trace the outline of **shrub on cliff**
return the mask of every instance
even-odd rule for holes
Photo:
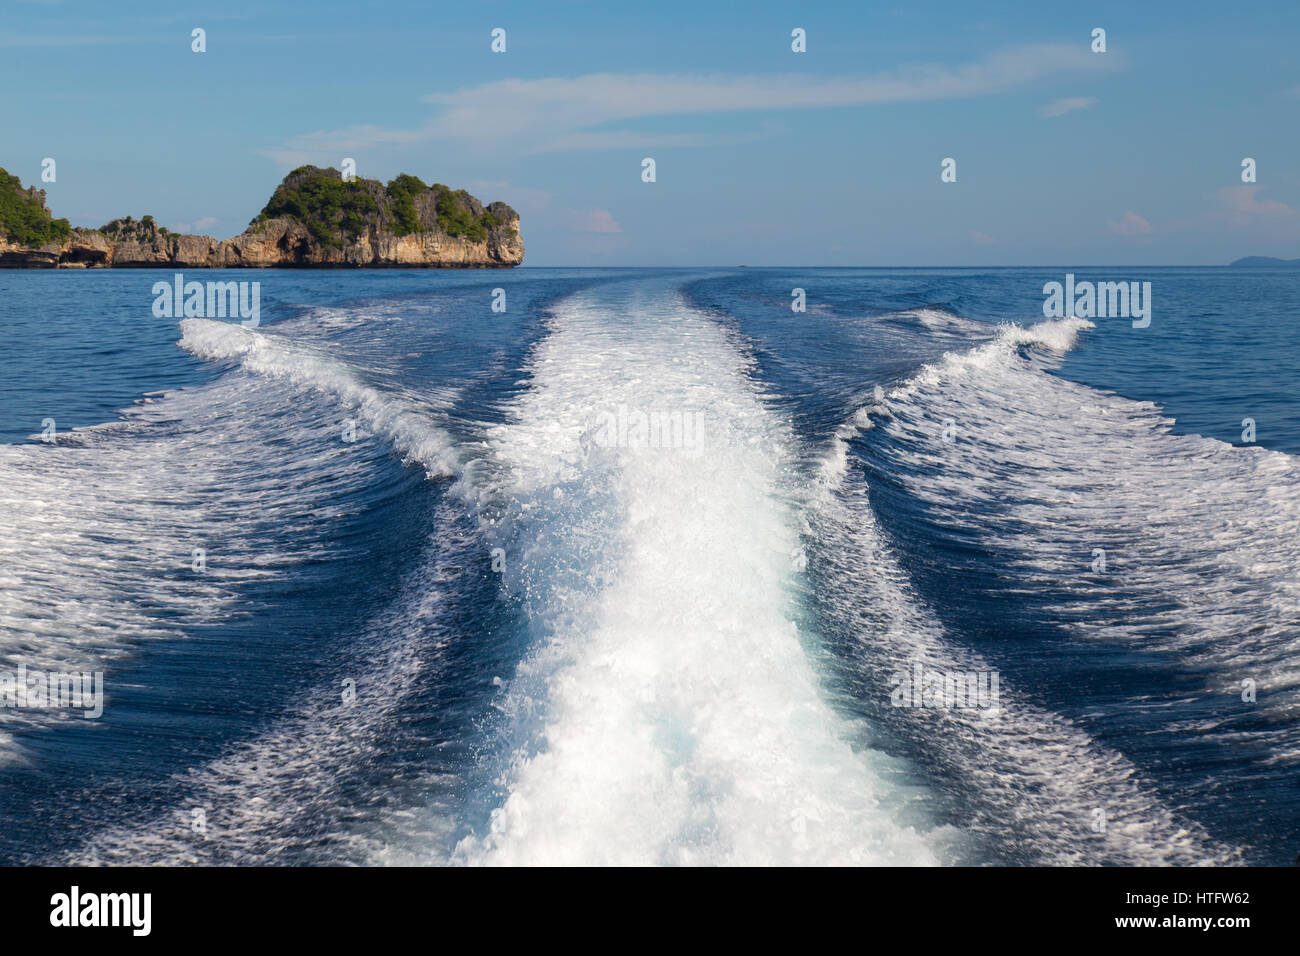
[[[43,192],[35,190],[24,190],[19,178],[0,168],[0,233],[15,242],[25,246],[38,247],[54,242],[62,243],[68,238],[71,228],[67,219],[53,219],[43,202]]]
[[[340,233],[354,240],[365,230],[368,217],[379,213],[378,203],[365,184],[374,181],[356,180],[345,183],[336,171],[324,171],[309,166],[300,168],[291,173],[277,189],[255,222],[282,216],[292,217],[305,225],[315,238],[325,245],[341,249]]]
[[[386,185],[386,193],[391,203],[392,218],[394,223],[392,230],[397,237],[424,230],[414,201],[415,197],[428,191],[429,187],[417,177],[406,174],[400,174]]]
[[[472,241],[483,241],[486,237],[489,226],[484,220],[487,214],[476,214],[472,206],[472,198],[464,189],[454,191],[442,184],[434,184],[432,188],[436,195],[437,226],[449,235],[467,238]]]
[[[320,243],[341,249],[343,237],[354,240],[372,226],[400,236],[437,229],[451,236],[480,242],[486,239],[490,230],[506,223],[506,217],[488,212],[464,190],[453,190],[442,184],[427,185],[416,176],[401,173],[385,186],[374,180],[358,179],[345,183],[337,170],[303,166],[288,174],[252,225],[276,217],[290,217],[304,224]]]
[[[130,217],[117,218],[96,230],[107,238],[116,242],[131,241],[147,244],[154,242],[159,236],[166,237],[169,233],[167,229],[158,226],[151,215],[146,215],[139,222]]]

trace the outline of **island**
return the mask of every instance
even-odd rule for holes
[[[1300,267],[1300,259],[1294,259],[1288,260],[1274,257],[1256,256],[1249,256],[1231,262],[1228,267]]]
[[[332,268],[508,268],[522,263],[524,252],[517,213],[506,203],[494,202],[485,207],[471,194],[436,183],[428,186],[417,177],[402,173],[385,185],[377,180],[343,176],[337,169],[302,166],[287,175],[243,234],[227,239],[176,233],[158,225],[152,216],[118,218],[96,230],[71,226],[67,219],[54,219],[46,204],[45,190],[23,187],[19,179],[0,167],[0,267],[15,268]]]

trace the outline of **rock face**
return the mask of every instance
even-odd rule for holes
[[[0,267],[35,268],[269,268],[290,267],[331,268],[512,267],[522,262],[524,253],[517,213],[505,203],[495,202],[485,207],[469,194],[437,184],[429,187],[415,177],[401,175],[385,186],[377,181],[358,179],[346,183],[338,171],[307,166],[288,174],[264,209],[243,234],[220,242],[212,237],[176,234],[157,226],[151,217],[118,219],[96,230],[63,227],[68,237],[37,246],[15,241],[0,220]],[[23,195],[48,218],[43,192],[34,189]]]

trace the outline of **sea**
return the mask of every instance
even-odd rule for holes
[[[426,865],[573,864],[1127,865],[1292,864],[1300,841],[1300,269],[1070,267],[907,269],[762,268],[184,272],[185,281],[259,282],[260,322],[218,316],[158,317],[154,286],[168,270],[0,272],[0,864]],[[1045,314],[1046,284],[1149,281],[1150,318]],[[18,691],[36,673],[100,675],[102,714]]]

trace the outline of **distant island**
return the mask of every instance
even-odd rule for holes
[[[19,178],[0,168],[0,268],[271,268],[275,267],[410,268],[430,267],[487,268],[512,267],[522,262],[524,253],[517,213],[506,203],[494,202],[485,207],[469,193],[439,184],[427,185],[415,176],[401,174],[385,185],[376,180],[356,178],[346,181],[337,169],[303,166],[286,175],[261,212],[241,235],[223,241],[207,236],[174,233],[158,225],[152,216],[118,218],[96,230],[69,226],[68,219],[54,219],[45,204],[45,192],[34,187],[24,190]]]
[[[1228,267],[1300,267],[1300,259],[1293,259],[1289,260],[1272,257],[1256,256],[1249,256],[1231,262]]]

